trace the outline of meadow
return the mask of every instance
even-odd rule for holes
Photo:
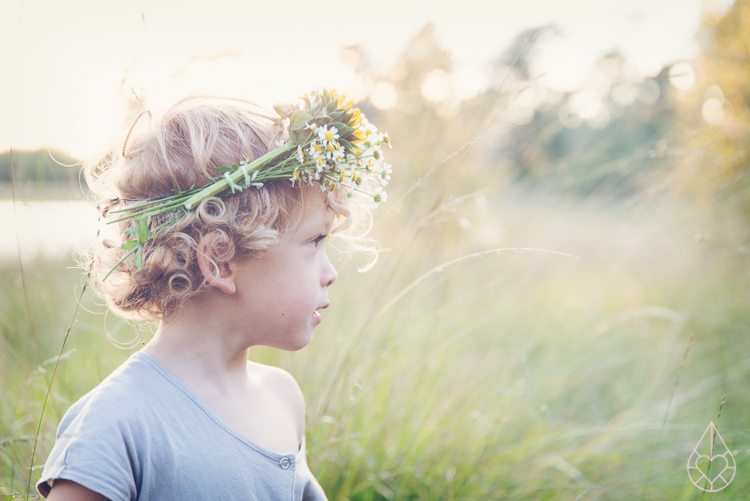
[[[750,448],[745,422],[750,405],[746,384],[750,371],[747,355],[749,322],[746,255],[696,235],[710,235],[718,223],[703,211],[670,199],[635,205],[601,199],[574,199],[513,184],[468,193],[433,206],[429,193],[450,173],[438,170],[433,178],[423,179],[412,203],[396,202],[409,186],[393,189],[392,204],[377,214],[373,234],[385,249],[373,271],[357,273],[363,259],[339,251],[334,240],[329,251],[340,276],[330,292],[331,304],[310,346],[294,354],[256,347],[251,359],[284,367],[298,379],[308,400],[309,463],[331,499],[608,499],[701,499],[686,472],[687,459],[710,421],[715,421],[724,394],[719,430],[737,461],[737,474],[720,498],[741,500],[747,491]],[[5,498],[24,498],[39,416],[66,328],[72,317],[84,276],[70,258],[23,260],[23,280],[16,259],[3,261],[1,271],[2,385],[0,489]],[[148,338],[153,325],[124,323],[105,313],[101,301],[86,293],[64,350],[40,431],[31,479],[36,479],[53,442],[56,426],[68,406],[102,380]]]

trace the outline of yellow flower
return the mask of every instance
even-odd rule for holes
[[[361,129],[357,129],[353,132],[354,136],[358,138],[351,142],[356,143],[363,141],[365,138],[364,133]]]
[[[362,117],[361,116],[361,112],[358,108],[354,108],[349,111],[352,113],[352,118],[349,120],[348,125],[352,127],[357,127],[361,121]]]

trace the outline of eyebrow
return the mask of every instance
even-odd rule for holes
[[[335,224],[335,220],[326,218],[325,220],[321,220],[317,221],[311,226],[310,231],[305,234],[309,236],[305,239],[314,238],[321,235],[326,235],[331,233]]]

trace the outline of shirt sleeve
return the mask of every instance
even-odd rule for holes
[[[93,402],[79,401],[69,409],[59,426],[55,444],[47,460],[41,477],[37,483],[37,489],[43,497],[47,498],[55,479],[64,479],[72,481],[100,494],[113,501],[134,501],[138,498],[137,480],[140,460],[135,456],[133,432],[124,416],[128,411],[97,402],[94,406]]]

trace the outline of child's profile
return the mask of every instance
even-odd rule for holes
[[[305,119],[306,136],[297,131],[298,148],[289,147],[291,161],[298,162],[290,177],[261,179],[249,166],[293,140],[281,119],[245,101],[197,97],[179,102],[152,124],[132,129],[121,152],[113,150],[108,162],[93,162],[86,167],[87,180],[105,217],[123,219],[116,223],[116,239],[104,240],[91,259],[91,273],[111,309],[123,317],[158,319],[159,326],[151,341],[69,409],[59,425],[57,438],[36,488],[50,500],[225,499],[325,499],[325,494],[307,466],[305,447],[305,399],[295,379],[283,370],[248,361],[249,348],[261,345],[292,352],[307,346],[321,318],[319,311],[328,307],[328,289],[338,278],[324,245],[331,234],[352,230],[353,220],[369,210],[351,194],[366,188],[361,175],[374,169],[364,152],[378,144],[358,132],[359,114],[326,91],[320,103],[332,102],[334,123]],[[207,197],[193,210],[155,211],[135,222],[120,215],[129,211],[137,216],[146,204],[172,200],[176,193],[190,193],[225,177],[232,194]],[[242,158],[244,186],[227,177]],[[147,225],[148,239],[139,232],[139,225]],[[137,261],[128,258],[138,245]],[[355,145],[343,137],[349,131]]]

